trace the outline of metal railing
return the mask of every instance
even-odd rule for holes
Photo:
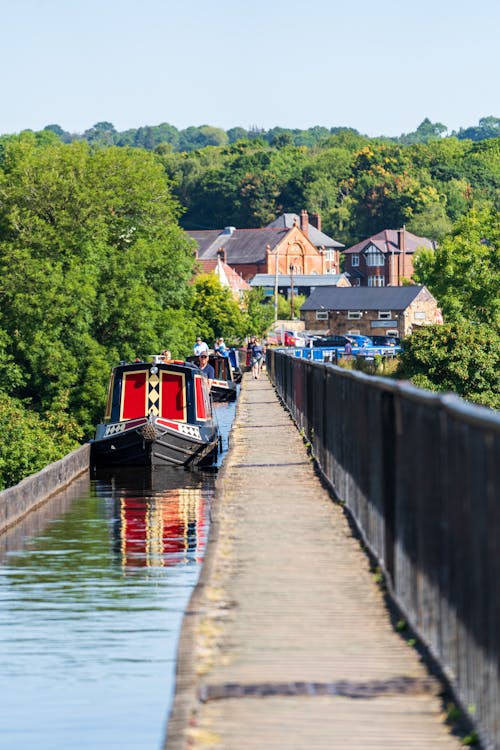
[[[468,710],[485,750],[500,749],[500,413],[469,404],[455,396],[424,391],[404,383],[301,359],[275,351],[267,352],[267,368],[279,394],[310,443],[319,467],[338,498],[348,507],[365,542],[383,569],[391,592],[405,616],[440,665],[464,709]]]

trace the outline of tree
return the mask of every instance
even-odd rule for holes
[[[96,123],[92,128],[85,131],[83,135],[84,139],[90,143],[106,145],[111,145],[114,143],[114,139],[116,135],[116,131],[113,124],[106,121]]]
[[[57,124],[50,124],[45,127],[43,131],[49,131],[53,133],[59,137],[62,142],[69,143],[73,140],[71,134],[65,131]]]
[[[416,330],[405,340],[396,377],[410,379],[415,385],[429,390],[453,392],[471,401],[496,409],[500,409],[500,334],[485,324],[473,324],[469,322],[455,322],[442,325],[426,326]]]
[[[272,324],[274,319],[274,305],[270,299],[265,296],[263,289],[254,288],[245,293],[245,306],[246,312],[244,330],[244,335],[256,335],[262,337],[268,330]]]
[[[489,116],[480,119],[478,125],[463,129],[461,127],[457,134],[457,138],[462,139],[469,139],[475,141],[491,138],[495,138],[500,137],[500,118]]]
[[[222,337],[228,342],[234,342],[240,340],[245,332],[245,323],[243,314],[228,288],[221,285],[219,280],[215,274],[200,274],[195,279],[192,286],[191,311],[197,327],[197,333],[202,336],[208,342],[213,342],[217,337]]]
[[[4,365],[13,379],[17,373],[9,363],[15,362],[24,378],[14,386],[10,394],[30,401],[40,413],[50,410],[64,392],[69,391],[69,408],[89,435],[103,407],[109,368],[121,359],[131,359],[157,351],[165,344],[165,311],[185,306],[194,262],[193,246],[178,225],[179,207],[173,199],[160,161],[154,155],[135,149],[91,149],[84,141],[67,145],[59,143],[38,147],[35,136],[27,134],[6,143],[0,180],[0,271],[3,293],[0,298],[1,323],[6,336]]]
[[[415,132],[408,134],[404,134],[395,140],[404,145],[407,145],[415,143],[426,143],[432,140],[440,139],[447,130],[447,127],[441,123],[433,123],[426,117],[417,128]]]
[[[74,421],[65,415],[65,402],[56,403],[57,410],[42,417],[35,412],[26,408],[23,403],[4,393],[0,393],[0,427],[2,434],[0,445],[0,490],[15,484],[25,477],[42,469],[48,464],[61,458],[72,450],[78,447],[78,441],[81,437],[81,431]]]
[[[457,222],[451,235],[445,237],[440,245],[435,251],[423,250],[417,252],[414,261],[415,271],[414,278],[420,283],[425,284],[438,300],[442,308],[445,319],[452,321],[473,321],[477,323],[484,323],[499,331],[500,327],[500,297],[498,291],[500,287],[500,218],[498,212],[486,208],[480,210],[472,209],[469,214]]]

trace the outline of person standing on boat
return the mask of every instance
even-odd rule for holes
[[[264,355],[262,346],[258,338],[255,338],[251,348],[251,359],[252,373],[254,378],[258,379],[259,377]]]
[[[215,372],[213,366],[209,362],[208,352],[202,352],[199,356],[199,368],[201,372],[209,381],[209,388],[211,387],[212,381],[215,376]]]
[[[196,342],[193,349],[195,355],[198,356],[202,353],[206,352],[208,355],[209,348],[206,342],[205,343],[199,335],[196,339]]]
[[[222,337],[221,337],[216,340],[214,347],[214,349],[215,353],[220,356],[227,357],[228,355],[228,350]]]
[[[167,349],[164,349],[161,354],[163,364],[164,363],[170,363],[172,362],[172,358],[171,351]]]

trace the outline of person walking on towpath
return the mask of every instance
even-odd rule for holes
[[[251,359],[252,373],[254,378],[258,379],[260,375],[260,372],[263,360],[263,348],[258,338],[255,338],[254,342],[251,348]]]

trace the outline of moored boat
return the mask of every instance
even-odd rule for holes
[[[121,363],[112,370],[109,383],[107,405],[103,422],[97,425],[95,437],[91,442],[91,464],[97,466],[116,466],[123,465],[150,466],[173,465],[182,466],[211,464],[216,460],[219,442],[219,432],[212,408],[212,403],[207,380],[192,363],[175,361],[164,363],[159,355],[150,362]]]
[[[237,398],[237,382],[233,367],[229,356],[223,356],[209,353],[209,364],[214,368],[214,377],[211,384],[211,394],[214,402],[233,401]],[[195,355],[188,357],[188,361],[198,365],[199,358]]]

